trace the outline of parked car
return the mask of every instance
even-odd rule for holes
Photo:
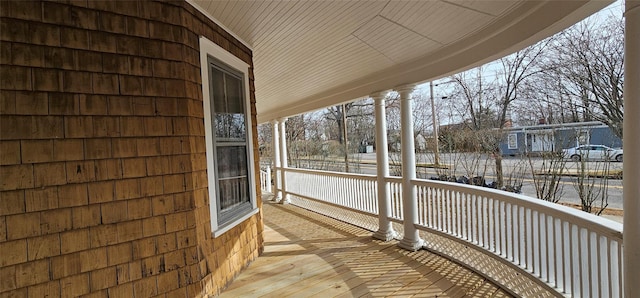
[[[574,161],[587,160],[603,160],[610,161],[614,160],[619,162],[623,162],[623,150],[619,148],[617,149],[612,148],[602,145],[583,145],[571,148],[562,150],[564,158],[569,158]]]

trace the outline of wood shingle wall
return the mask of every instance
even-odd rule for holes
[[[209,216],[203,111],[198,38],[202,34],[252,66],[251,51],[185,2],[119,1],[83,1],[58,2],[40,1],[0,1],[0,296],[81,296],[102,297],[199,296],[218,291],[263,250],[261,212],[217,239],[212,239]],[[253,90],[253,74],[250,74],[252,113],[255,122],[255,100]]]

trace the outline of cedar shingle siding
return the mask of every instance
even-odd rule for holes
[[[202,34],[252,66],[252,52],[186,2],[84,1],[59,2],[25,1],[1,2],[0,54],[0,296],[78,296],[88,294],[97,297],[201,296],[207,293],[216,293],[262,251],[262,221],[260,213],[216,239],[212,239],[209,218],[204,129],[198,38]],[[251,78],[251,111],[255,121],[255,102],[252,73]]]

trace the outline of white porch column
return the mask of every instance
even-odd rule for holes
[[[415,85],[406,85],[396,89],[400,93],[401,105],[401,144],[402,178],[403,206],[403,215],[404,237],[399,244],[401,248],[413,251],[419,250],[423,246],[423,241],[419,236],[417,229],[414,227],[418,220],[417,199],[417,193],[416,188],[412,185],[412,180],[416,179],[415,150],[411,100],[410,95],[414,89]]]
[[[273,146],[273,158],[274,166],[273,164],[274,174],[274,194],[273,201],[278,201],[282,199],[282,195],[280,177],[278,174],[279,169],[281,172],[280,154],[279,145],[280,147],[279,136],[278,121],[273,119],[272,123],[273,127],[272,134]]]
[[[377,171],[377,184],[379,228],[373,235],[374,238],[386,241],[392,240],[396,235],[389,220],[391,213],[390,190],[385,178],[389,177],[389,162],[388,151],[387,132],[384,93],[377,93],[370,96],[375,100],[375,107],[376,149]]]
[[[625,54],[624,111],[623,132],[624,148],[627,153],[623,160],[623,208],[624,212],[623,225],[623,244],[624,248],[623,257],[624,270],[623,275],[625,297],[635,297],[638,293],[638,281],[640,277],[640,184],[637,179],[640,175],[640,125],[640,88],[640,0],[625,0]]]
[[[280,146],[281,178],[280,176],[282,198],[280,201],[281,204],[286,204],[290,203],[290,197],[286,189],[286,179],[285,170],[288,166],[287,156],[286,133],[286,128],[285,124],[287,119],[282,117],[279,122],[279,126],[280,136],[279,135],[280,142]]]

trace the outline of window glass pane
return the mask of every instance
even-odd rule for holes
[[[217,146],[217,154],[218,178],[221,179],[240,176],[247,176],[247,159],[246,146]]]
[[[249,189],[248,180],[246,176],[242,177],[227,179],[223,179],[219,180],[219,190],[220,210],[223,212],[241,204],[249,201]]]
[[[213,104],[211,105],[212,109],[212,114],[226,111],[226,102],[225,95],[224,73],[220,70],[214,67],[211,67],[211,79],[212,97],[211,99]]]
[[[220,141],[227,139],[232,139],[238,141],[242,141],[246,139],[246,132],[242,85],[242,80],[225,72],[217,67],[211,66],[212,73],[213,87],[212,94],[214,102],[212,106],[212,114],[215,118],[214,129],[216,138]]]
[[[216,138],[219,138],[218,142],[223,140],[221,139],[234,139],[244,141],[246,138],[245,115],[241,113],[237,114],[223,113],[215,114],[215,126]]]
[[[226,111],[230,113],[243,113],[244,111],[242,95],[242,81],[235,77],[228,74],[225,74],[226,89],[227,101],[228,106]]]

